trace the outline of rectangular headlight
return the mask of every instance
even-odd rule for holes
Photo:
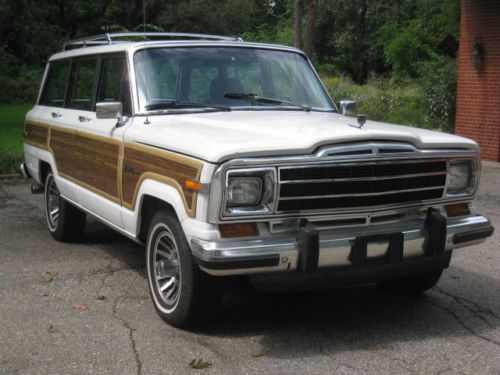
[[[262,179],[259,177],[234,177],[228,179],[227,190],[227,207],[242,207],[255,206],[259,204],[262,194]]]
[[[451,193],[458,193],[466,191],[471,185],[472,171],[472,163],[469,159],[465,161],[461,160],[452,161],[450,163],[448,173],[448,182],[447,191]]]
[[[231,169],[226,171],[225,180],[225,189],[222,215],[234,217],[237,216],[249,216],[273,213],[274,201],[274,189],[276,181],[276,169],[273,167],[261,167],[259,168]]]

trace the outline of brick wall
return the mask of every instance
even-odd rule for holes
[[[462,0],[460,32],[460,42],[458,66],[457,109],[455,127],[456,133],[474,139],[480,144],[482,159],[487,160],[500,161],[500,0]],[[481,70],[475,69],[471,56],[478,37],[484,47],[484,58]]]

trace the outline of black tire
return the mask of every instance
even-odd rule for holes
[[[383,290],[389,292],[402,295],[417,295],[425,292],[435,286],[439,280],[442,274],[443,270],[440,270],[427,273],[409,277],[377,283],[378,287]]]
[[[177,217],[172,211],[165,209],[160,209],[153,217],[149,228],[146,249],[146,265],[149,288],[154,306],[161,318],[171,325],[178,328],[188,328],[209,320],[217,311],[220,305],[224,291],[222,280],[209,275],[202,271],[194,261],[187,241]],[[165,257],[166,252],[171,256]]]
[[[81,238],[85,227],[86,219],[86,214],[82,211],[65,200],[60,196],[59,191],[55,182],[53,173],[49,171],[45,180],[45,192],[44,196],[45,206],[45,214],[49,231],[53,238],[62,242],[72,242]],[[53,211],[57,207],[57,218],[56,220]]]

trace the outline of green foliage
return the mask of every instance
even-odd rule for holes
[[[312,58],[322,75],[329,77],[345,76],[339,87],[328,84],[340,93],[360,96],[372,117],[422,126],[452,128],[454,119],[456,79],[456,53],[458,49],[460,0],[377,0],[320,0],[316,26],[315,51]],[[59,50],[64,40],[106,32],[143,31],[143,2],[134,0],[34,0],[30,1],[0,0],[0,103],[33,103],[37,95],[44,67],[48,57]],[[244,40],[293,45],[293,0],[145,0],[146,14],[146,30],[208,33],[243,36]]]
[[[442,57],[447,56],[454,58],[458,47],[459,4],[458,0],[445,0],[438,2],[430,0],[420,0],[416,2],[417,17],[406,20],[395,20],[379,27],[377,43],[383,47],[386,61],[392,68],[393,79],[399,79],[409,77],[421,77],[429,71],[421,65],[436,62],[443,62]]]
[[[255,30],[244,33],[243,36],[244,40],[249,41],[265,43],[272,43],[293,46],[293,28],[292,24],[290,20],[280,20],[277,24],[273,25],[263,24],[265,25],[259,25]]]
[[[433,111],[432,107],[443,108],[447,106],[446,100],[438,96],[433,96],[425,90],[423,86],[411,81],[395,84],[388,79],[372,78],[365,84],[361,85],[355,84],[350,78],[323,77],[323,81],[332,97],[337,102],[343,99],[352,99],[358,102],[359,111],[372,120],[412,126],[450,131],[452,130],[448,118],[441,110]]]
[[[22,158],[22,152],[23,132],[25,116],[30,107],[27,105],[13,105],[9,106],[0,106],[0,174],[17,172]]]

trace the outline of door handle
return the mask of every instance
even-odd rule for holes
[[[57,118],[62,117],[62,114],[58,112],[52,112],[51,115],[53,118]]]
[[[78,116],[78,120],[81,122],[86,122],[91,121],[91,118],[83,116]]]

